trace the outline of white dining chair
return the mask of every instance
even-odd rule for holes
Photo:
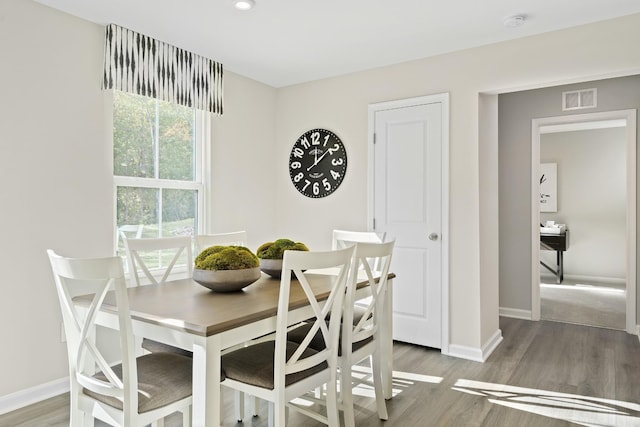
[[[117,252],[120,247],[120,241],[124,242],[125,238],[142,238],[144,226],[143,224],[126,224],[120,226],[116,228],[116,241],[115,248]]]
[[[341,334],[338,359],[340,376],[340,409],[344,412],[345,427],[354,427],[355,421],[353,402],[353,387],[363,383],[374,387],[377,411],[380,420],[386,420],[388,416],[382,385],[381,359],[382,349],[379,335],[381,322],[385,321],[385,305],[388,289],[388,277],[395,240],[383,243],[358,242],[350,247],[355,247],[354,261],[351,266],[342,318]],[[370,357],[372,382],[362,375],[352,376],[352,366]],[[311,325],[305,324],[289,331],[289,339],[294,342],[300,342],[308,333]],[[363,280],[367,281],[371,296],[363,300],[355,301],[356,285]],[[323,346],[317,333],[311,342],[312,349],[319,349]],[[319,396],[322,390],[316,390],[315,395]],[[379,270],[373,269],[372,265],[380,266]]]
[[[381,325],[385,320],[385,303],[387,302],[388,278],[395,240],[383,243],[357,242],[355,248],[354,263],[350,272],[351,276],[348,282],[341,334],[341,351],[339,356],[340,382],[340,393],[344,413],[345,427],[355,427],[355,416],[353,406],[353,386],[367,382],[361,377],[356,378],[352,374],[352,367],[365,359],[370,358],[377,411],[380,420],[388,420],[388,415],[383,391],[382,362],[382,348],[379,334]],[[363,277],[368,281],[371,297],[365,300],[356,301],[356,285]],[[362,305],[363,301],[367,302],[366,306]],[[377,270],[371,267],[378,266]]]
[[[135,286],[151,284],[163,284],[171,278],[192,278],[193,265],[192,240],[191,236],[173,236],[161,238],[124,239],[128,262],[130,279]],[[142,348],[150,352],[172,352],[191,357],[191,352],[156,341],[144,337],[141,344]],[[184,270],[177,273],[177,265]]]
[[[247,231],[236,231],[234,232],[211,234],[200,234],[194,236],[195,244],[197,253],[211,246],[219,245],[226,246],[247,246]]]
[[[275,338],[255,343],[223,355],[221,364],[226,377],[221,385],[252,395],[269,402],[269,426],[284,427],[286,422],[286,408],[291,408],[333,427],[339,426],[339,417],[337,405],[337,351],[340,332],[340,319],[352,257],[355,249],[351,247],[345,249],[325,252],[285,251],[280,285]],[[291,286],[301,286],[313,311],[308,335],[298,344],[288,341],[287,334],[291,321],[289,317],[289,296]],[[335,268],[336,272],[328,298],[325,302],[317,301],[307,279],[311,269]],[[291,402],[295,398],[303,395],[308,391],[326,384],[326,400],[327,410],[325,416]],[[309,345],[316,332],[324,345],[321,350],[314,350]],[[292,272],[298,280],[292,281]]]
[[[332,249],[337,249],[349,246],[359,242],[380,243],[384,241],[386,237],[386,233],[382,233],[357,231],[334,229],[332,237]],[[375,265],[371,267],[377,270],[381,266]]]
[[[137,286],[144,284],[162,284],[168,280],[171,274],[175,272],[174,268],[179,265],[178,261],[184,261],[185,277],[191,277],[193,269],[192,240],[190,236],[173,236],[171,237],[134,239],[125,238],[125,246],[130,268],[130,274]],[[140,280],[142,272],[146,281]]]
[[[332,236],[332,249],[339,249],[353,244],[357,242],[362,242],[379,243],[383,242],[386,236],[386,233],[379,234],[375,232],[352,231],[346,230],[334,229]]]
[[[48,251],[63,319],[69,362],[70,390],[70,426],[93,425],[94,417],[114,426],[145,426],[151,423],[162,425],[163,418],[177,411],[183,412],[183,425],[189,425],[192,401],[192,359],[170,353],[152,353],[136,358],[133,333],[122,261],[120,257],[78,259],[59,256],[52,249]],[[96,338],[96,320],[103,302],[109,291],[114,291],[118,314],[119,352],[114,357],[114,345],[110,342],[107,349]],[[93,294],[90,305],[81,309],[74,305],[74,296]],[[112,357],[122,360],[119,364],[111,366],[103,349]]]

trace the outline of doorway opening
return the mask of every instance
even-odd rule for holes
[[[636,269],[635,265],[636,249],[636,110],[621,110],[615,111],[536,119],[532,119],[532,193],[531,238],[532,244],[532,320],[539,320],[548,316],[560,318],[554,320],[573,319],[568,314],[574,315],[575,323],[580,323],[580,300],[584,300],[583,304],[588,304],[591,298],[595,304],[616,300],[623,291],[625,309],[624,322],[616,327],[603,321],[602,325],[591,325],[624,329],[629,333],[635,333],[636,305]],[[541,225],[545,225],[550,218],[549,213],[540,213],[541,199],[541,146],[546,134],[579,130],[612,127],[623,126],[626,131],[623,136],[624,163],[625,173],[622,179],[626,185],[626,200],[623,207],[625,217],[620,242],[625,247],[619,250],[624,273],[624,283],[611,283],[600,290],[597,284],[585,282],[582,277],[562,277],[562,257],[558,255],[558,265],[554,266],[557,274],[541,285],[541,261],[545,262],[547,255],[541,253],[540,247]],[[545,307],[545,316],[542,316],[542,308],[541,299],[554,296],[559,300],[566,297],[565,306],[561,302],[555,306],[560,308],[555,314],[549,311],[555,308],[550,306]],[[581,315],[597,322],[596,311],[588,311]],[[581,232],[576,250],[584,246],[584,239],[580,242]],[[575,235],[567,234],[569,241],[577,239]],[[598,201],[597,195],[592,202],[597,205]],[[584,193],[589,193],[589,188],[583,188]],[[567,250],[571,251],[571,243],[568,243]],[[548,162],[549,158],[542,158],[543,162]],[[571,224],[566,224],[568,230],[571,230]],[[543,272],[547,270],[554,271],[546,266]],[[597,292],[606,292],[599,296]],[[545,163],[545,171],[549,164]]]

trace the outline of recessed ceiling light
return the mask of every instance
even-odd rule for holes
[[[504,19],[503,23],[505,27],[510,28],[514,28],[522,26],[525,22],[526,20],[526,16],[522,15],[513,15],[515,16],[510,16]]]
[[[246,11],[252,9],[255,5],[255,1],[253,0],[234,0],[233,3],[235,8],[239,10]]]

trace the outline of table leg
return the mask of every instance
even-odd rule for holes
[[[558,267],[558,284],[562,282],[563,280],[563,251],[558,251],[557,259]]]
[[[220,378],[221,366],[220,357],[221,353],[219,337],[215,336],[203,338],[202,342],[194,344],[193,359],[193,404],[192,423],[194,427],[209,427],[221,425],[221,391]]]

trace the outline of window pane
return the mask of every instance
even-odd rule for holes
[[[136,95],[114,91],[114,175],[191,181],[195,179],[195,110],[190,108]]]
[[[114,175],[123,176],[155,178],[155,161],[153,141],[156,139],[155,100],[145,97],[128,94],[114,90],[113,118],[114,168]]]
[[[195,114],[194,110],[182,106],[165,103],[160,103],[159,116],[159,133],[160,137],[159,164],[159,178],[165,179],[195,181],[194,155],[195,151],[194,128]]]
[[[196,228],[197,198],[197,190],[158,189],[135,187],[125,187],[119,186],[117,190],[117,199],[118,253],[122,255],[126,253],[122,237],[123,233],[127,238],[140,237],[144,238],[167,237],[181,235],[193,235]],[[150,268],[166,267],[172,258],[172,254],[156,252],[143,255]],[[184,264],[186,260],[180,259],[177,265]],[[138,236],[139,226],[141,230]]]
[[[162,192],[162,232],[163,236],[186,235],[193,235],[197,227],[196,221],[197,207],[197,191],[191,190],[164,189]]]
[[[159,189],[150,188],[128,187],[117,187],[117,224],[119,228],[125,225],[135,225],[142,224],[143,228],[142,237],[148,238],[155,237],[159,237],[158,232],[158,202],[160,193]]]
[[[133,187],[117,187],[117,226],[144,224],[141,238],[164,237],[178,235],[193,235],[193,230],[196,229],[197,195],[197,190],[160,189]],[[162,204],[158,203],[162,197]]]

